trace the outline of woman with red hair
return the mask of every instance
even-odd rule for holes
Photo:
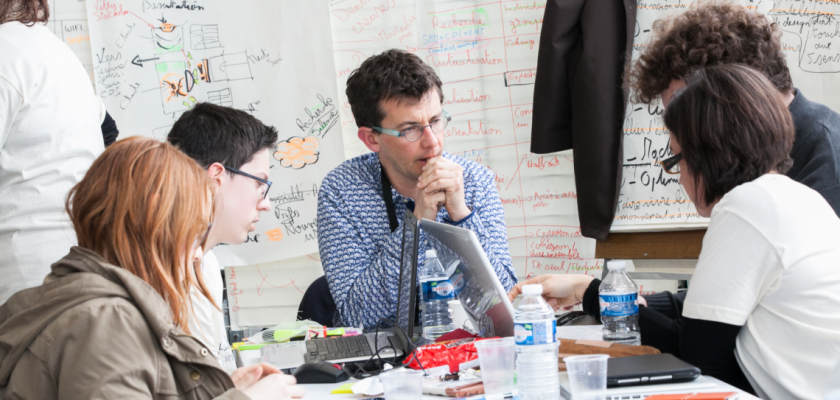
[[[228,376],[202,342],[190,335],[187,320],[191,310],[190,289],[197,288],[204,296],[211,297],[194,265],[202,260],[203,247],[212,226],[212,186],[203,168],[170,144],[135,136],[112,145],[95,161],[83,179],[70,191],[65,205],[80,245],[54,264],[43,285],[16,293],[0,309],[0,397],[13,398],[63,399],[120,398],[167,398],[214,399],[299,398],[304,394],[293,378],[264,363],[241,369]]]

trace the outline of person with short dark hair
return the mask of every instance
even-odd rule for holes
[[[100,124],[104,115],[104,108],[92,89],[90,80],[81,63],[68,46],[55,36],[46,25],[50,12],[47,0],[1,0],[0,5],[0,277],[0,305],[19,290],[40,285],[50,271],[50,264],[62,256],[77,240],[63,210],[64,195],[77,183],[104,148]]]
[[[727,64],[702,68],[685,78],[686,86],[675,91],[664,115],[674,156],[661,162],[667,173],[680,174],[680,182],[701,216],[711,218],[682,312],[672,318],[646,306],[638,308],[642,344],[654,346],[664,353],[671,353],[700,368],[703,373],[766,399],[821,398],[840,387],[840,271],[840,221],[826,200],[818,192],[782,174],[791,166],[790,150],[794,142],[794,124],[782,95],[762,73],[743,65]],[[542,283],[544,296],[556,307],[581,303],[586,313],[601,318],[598,291],[601,281],[584,275],[546,275],[518,284],[508,295],[515,299],[524,284]]]
[[[358,138],[373,152],[344,162],[325,177],[319,192],[318,207],[319,248],[326,277],[337,308],[336,325],[375,327],[381,318],[393,318],[396,312],[402,231],[400,226],[407,208],[420,219],[425,218],[473,230],[478,237],[503,286],[509,290],[517,280],[509,252],[504,214],[492,171],[476,163],[443,151],[444,132],[451,117],[443,109],[442,83],[432,68],[415,55],[399,50],[390,50],[366,59],[349,77],[346,91],[358,128]],[[425,233],[421,232],[418,265],[425,261]]]
[[[747,65],[763,73],[783,96],[793,119],[797,134],[790,153],[794,164],[786,171],[787,176],[816,190],[829,202],[836,214],[840,217],[840,115],[825,106],[808,100],[801,91],[794,87],[781,44],[782,31],[779,25],[758,12],[732,2],[711,1],[695,3],[685,12],[667,19],[656,21],[653,26],[653,40],[644,49],[631,70],[629,84],[635,91],[635,102],[651,103],[660,98],[666,108],[675,90],[685,86],[684,78],[693,70],[706,66],[735,63]]]
[[[270,209],[267,193],[270,187],[269,176],[269,152],[279,139],[275,127],[267,126],[251,115],[243,111],[207,103],[198,103],[193,109],[186,112],[178,119],[169,132],[167,141],[194,159],[205,169],[215,188],[214,227],[207,240],[201,272],[213,298],[213,303],[193,289],[191,293],[194,311],[189,322],[193,334],[203,340],[227,371],[233,372],[235,365],[228,341],[222,311],[223,285],[218,261],[211,250],[220,243],[233,245],[245,242],[249,232],[254,231],[261,212]]]

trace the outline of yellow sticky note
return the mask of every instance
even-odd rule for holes
[[[355,382],[353,383],[348,383],[340,386],[332,391],[331,394],[351,394],[353,393],[351,389],[351,388]]]

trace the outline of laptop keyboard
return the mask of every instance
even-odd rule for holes
[[[374,350],[370,348],[369,342],[365,334],[364,335],[353,336],[310,340],[305,342],[306,350],[304,357],[304,362],[317,361],[323,361],[359,357],[369,357],[374,354]],[[387,338],[392,335],[380,333],[377,342],[379,348],[391,345]]]

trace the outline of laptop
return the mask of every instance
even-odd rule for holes
[[[612,387],[684,382],[694,380],[701,375],[700,369],[681,360],[671,354],[652,354],[628,357],[612,358],[608,360],[607,386]]]
[[[657,394],[672,394],[722,391],[717,388],[718,384],[707,377],[701,376],[698,378],[689,382],[621,387],[608,387],[605,394],[605,399],[610,400],[639,400]],[[565,399],[572,400],[571,386],[567,372],[560,372],[561,397]]]
[[[423,218],[421,225],[427,237],[429,247],[435,249],[439,259],[444,267],[459,299],[473,325],[481,337],[513,337],[514,329],[513,317],[514,310],[505,290],[501,284],[476,235],[471,230],[429,220]]]
[[[407,353],[411,345],[409,338],[414,338],[414,323],[416,316],[417,290],[417,268],[419,237],[419,222],[410,210],[406,210],[403,226],[403,239],[401,247],[400,274],[397,301],[396,323],[400,329],[385,326],[381,327],[378,333],[372,332],[357,336],[326,338],[264,345],[260,349],[260,360],[281,369],[295,368],[306,362],[315,361],[327,361],[335,363],[366,361],[378,351],[381,358],[399,357]]]

